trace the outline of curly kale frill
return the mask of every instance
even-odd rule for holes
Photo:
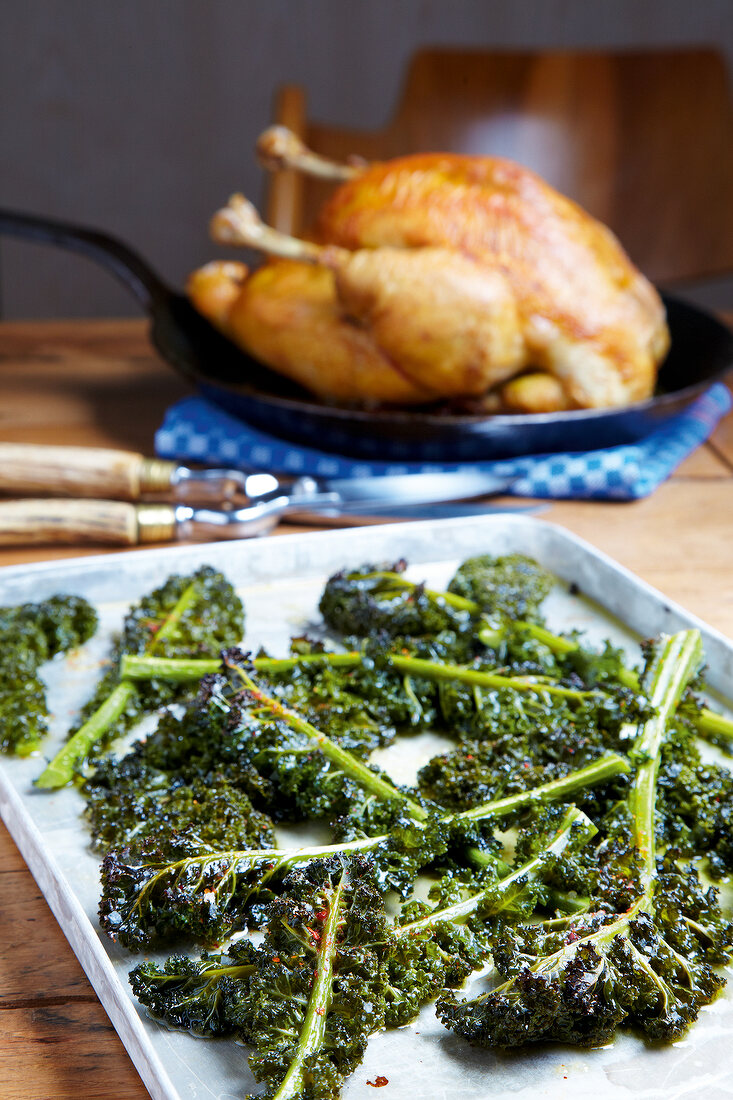
[[[555,578],[535,562],[522,555],[514,554],[496,558],[486,555],[470,559],[461,566],[445,592],[436,591],[403,577],[407,562],[401,560],[392,565],[365,565],[358,569],[336,573],[326,584],[319,607],[325,621],[332,630],[345,637],[366,638],[382,632],[393,638],[420,638],[452,633],[456,647],[466,650],[472,636],[488,621],[539,621],[540,605],[555,583]]]
[[[421,584],[414,584],[403,577],[407,562],[399,560],[393,564],[363,565],[358,569],[332,574],[320,598],[319,609],[328,627],[346,638],[369,638],[381,632],[393,638],[409,638],[440,634],[441,630],[464,631],[470,628],[473,615],[463,605],[463,601],[451,602],[445,593],[435,593]]]
[[[268,779],[251,764],[245,748],[248,740],[247,729],[240,724],[239,715],[217,705],[205,694],[189,704],[181,714],[163,712],[156,729],[143,740],[135,742],[128,753],[119,759],[105,758],[81,788],[93,803],[104,798],[104,788],[126,790],[135,785],[137,775],[143,788],[149,783],[167,783],[171,787],[190,786],[199,781],[208,783],[214,775],[248,797],[260,811],[275,803],[275,789]]]
[[[248,796],[219,775],[193,776],[187,784],[178,776],[149,767],[133,753],[120,760],[104,760],[85,784],[86,813],[95,847],[102,852],[112,847],[130,847],[137,849],[152,838],[161,852],[165,852],[167,843],[182,835],[192,847],[204,852],[218,849],[242,849],[275,846],[274,827],[268,815],[254,809]]]
[[[228,1036],[233,1033],[232,1015],[248,987],[248,980],[255,971],[256,949],[248,939],[231,943],[226,953],[213,954],[205,953],[198,959],[176,954],[168,958],[163,967],[151,962],[145,962],[132,970],[129,976],[132,991],[153,1017],[163,1020],[172,1027],[190,1031],[197,1035],[209,1037]]]
[[[610,750],[626,752],[629,740],[624,737],[625,726],[630,717],[644,713],[635,700],[626,696],[594,697],[570,704],[567,700],[541,696],[527,696],[503,691],[485,694],[474,710],[486,723],[482,736],[432,758],[418,773],[418,785],[423,797],[447,809],[460,810],[561,777],[598,759]],[[609,805],[624,795],[627,783],[623,779],[597,793],[588,792],[582,807],[589,813],[593,807],[602,815]]]
[[[220,712],[231,737],[236,737],[239,761],[255,771],[273,792],[271,805],[267,807],[275,817],[309,819],[338,816],[346,813],[360,802],[373,797],[405,806],[418,819],[426,819],[427,813],[411,793],[400,789],[376,767],[363,762],[358,755],[327,735],[296,711],[285,705],[265,679],[256,674],[246,655],[235,649],[224,654],[226,674],[206,678],[199,702],[213,714]]]
[[[139,655],[152,652],[161,657],[217,657],[221,650],[241,640],[244,627],[243,607],[233,588],[223,575],[209,566],[204,566],[191,575],[174,575],[131,608],[125,617],[122,631],[114,647],[109,669],[98,685],[93,697],[85,704],[80,716],[83,722],[92,716],[120,681],[119,662],[123,654]],[[127,732],[142,715],[191,694],[191,685],[172,684],[164,680],[154,680],[138,686],[118,720],[105,734],[104,743],[112,736]],[[172,630],[165,629],[173,612],[177,615]]]
[[[374,749],[391,743],[400,728],[430,726],[436,719],[434,684],[424,681],[414,686],[409,678],[394,669],[389,660],[392,642],[389,636],[382,634],[363,642],[359,651],[353,654],[354,662],[346,667],[308,660],[320,653],[328,658],[321,644],[297,638],[294,652],[304,660],[293,668],[268,671],[267,678],[273,690],[282,701],[302,714],[350,751],[365,755]]]
[[[581,848],[595,833],[595,828],[583,814],[573,807],[563,811],[550,810],[539,814],[526,831],[524,851],[533,853],[528,858],[517,860],[514,869],[498,879],[495,868],[483,875],[483,881],[477,889],[481,876],[476,876],[468,889],[460,880],[460,876],[446,875],[433,892],[443,899],[435,906],[414,902],[404,908],[399,924],[393,926],[386,961],[386,995],[385,1018],[388,1026],[400,1026],[414,1018],[422,1006],[447,987],[459,985],[490,958],[496,920],[527,920],[536,907],[541,886],[566,851]]]
[[[658,812],[662,835],[667,844],[685,857],[706,857],[706,871],[716,880],[733,871],[733,775],[729,769],[718,764],[703,761],[690,731],[680,727],[664,748],[658,782]]]
[[[81,714],[82,722],[36,781],[38,787],[54,790],[70,782],[85,760],[96,755],[114,737],[129,731],[143,715],[191,694],[192,685],[153,679],[139,685],[120,676],[120,659],[125,654],[143,654],[173,657],[217,657],[222,648],[240,640],[243,628],[243,606],[228,581],[209,566],[204,566],[189,577],[174,576],[131,609],[125,618],[122,634],[113,651],[113,662]]]
[[[386,928],[383,904],[368,860],[329,860],[309,864],[287,876],[282,893],[266,910],[264,939],[260,947],[233,945],[227,956],[205,956],[196,962],[174,957],[161,969],[149,963],[135,969],[131,977],[135,993],[151,1012],[171,1024],[210,1034],[235,1034],[255,1048],[249,1060],[254,1077],[266,1085],[265,1096],[306,1100],[339,1096],[343,1079],[361,1061],[368,1037],[383,1024],[384,1002],[381,974]]]
[[[389,886],[407,895],[420,870],[445,852],[451,828],[436,818],[423,826],[406,816],[395,817],[390,832],[373,837],[363,836],[328,846],[294,849],[261,848],[202,851],[200,844],[184,833],[166,837],[163,847],[149,842],[136,849],[111,850],[102,864],[102,893],[99,910],[101,927],[130,950],[138,950],[156,943],[186,938],[206,944],[218,943],[235,931],[260,924],[262,904],[283,888],[283,879],[297,866],[369,853],[373,875],[383,893]]]
[[[276,872],[282,868],[282,853],[269,849],[200,852],[200,846],[181,835],[167,838],[164,851],[150,843],[133,853],[126,849],[109,851],[102,864],[102,892],[99,908],[100,926],[113,938],[131,950],[141,950],[154,943],[186,939],[213,946],[247,925],[251,899],[259,895]]]
[[[447,994],[439,1001],[438,1012],[443,1023],[473,1043],[509,1048],[546,1039],[593,1047],[610,1041],[619,1025],[634,1026],[652,1039],[669,1041],[679,1038],[725,982],[711,967],[731,957],[731,925],[721,914],[714,891],[700,889],[694,870],[661,863],[654,905],[637,904],[620,916],[601,912],[564,922],[561,931],[547,931],[541,926],[504,927],[491,943],[495,967],[505,981],[491,991],[464,1003]]]
[[[323,863],[310,865],[286,879],[286,895],[276,900],[269,909],[264,950],[269,963],[250,982],[250,997],[235,1017],[241,1036],[256,1048],[249,1064],[257,1080],[266,1082],[268,1096],[308,1098],[340,1095],[343,1078],[361,1062],[368,1037],[383,1024],[383,995],[381,983],[381,958],[385,921],[382,899],[371,878],[367,861],[333,862],[330,866]]]
[[[66,653],[85,642],[95,633],[98,623],[96,612],[86,600],[78,596],[57,595],[39,603],[29,603],[16,607],[0,608],[0,750],[25,756],[37,749],[48,730],[45,687],[38,675],[38,669],[46,661],[61,653]]]
[[[510,554],[494,558],[488,554],[467,559],[459,568],[448,586],[448,591],[478,604],[482,612],[492,618],[538,621],[541,605],[555,583],[555,577],[532,559],[520,554]]]

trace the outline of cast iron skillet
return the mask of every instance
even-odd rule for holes
[[[114,237],[71,224],[0,210],[0,233],[32,241],[62,246],[99,262],[125,284],[151,318],[151,340],[160,354],[174,369],[196,385],[205,397],[245,422],[287,439],[333,452],[374,459],[445,462],[563,451],[581,451],[635,441],[676,415],[733,366],[733,333],[713,316],[674,297],[664,296],[671,336],[671,350],[660,371],[659,391],[653,398],[621,409],[575,411],[547,414],[471,415],[439,410],[394,409],[366,410],[322,404],[236,347],[200,316],[183,295],[170,289],[140,256]]]

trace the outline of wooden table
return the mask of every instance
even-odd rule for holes
[[[0,825],[0,1081],[3,1100],[68,1100],[103,1098],[142,1100],[148,1095],[79,965],[6,830]],[[150,349],[142,321],[22,323],[0,325],[0,440],[10,441],[122,447],[152,453],[154,432],[168,405],[188,392],[186,385],[156,359]],[[733,538],[733,414],[720,425],[710,442],[693,454],[651,498],[632,504],[553,503],[541,517],[577,533],[727,635],[733,636],[732,554]],[[98,548],[0,548],[0,565],[101,552]]]

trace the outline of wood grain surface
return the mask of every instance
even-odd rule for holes
[[[0,826],[0,1094],[4,1100],[107,1100],[143,1100],[148,1095],[64,937],[4,827]],[[0,324],[0,441],[120,447],[151,454],[155,431],[167,406],[190,390],[150,352],[143,322],[51,322]],[[711,442],[698,450],[651,498],[631,504],[559,502],[541,516],[578,534],[733,638],[733,592],[730,548],[733,543],[733,416],[719,426]],[[0,548],[0,565],[112,551],[96,546]]]

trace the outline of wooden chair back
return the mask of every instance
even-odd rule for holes
[[[611,52],[471,52],[440,49],[421,50],[412,59],[393,118],[382,130],[370,132],[336,128],[308,119],[304,90],[290,85],[279,91],[275,120],[291,127],[316,151],[341,161],[352,153],[376,160],[426,150],[498,155],[526,164],[613,229],[639,267],[657,283],[715,275],[733,269],[733,111],[725,61],[714,49],[682,49]],[[267,212],[270,222],[283,230],[304,233],[333,186],[286,171],[271,178]]]

